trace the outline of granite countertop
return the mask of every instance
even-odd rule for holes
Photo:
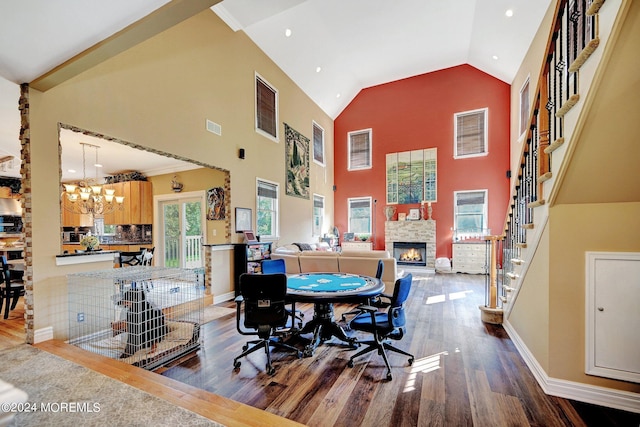
[[[120,252],[116,250],[101,250],[99,251],[93,251],[78,253],[72,253],[62,254],[56,255],[57,258],[66,257],[73,257],[90,256],[106,254],[115,254]]]

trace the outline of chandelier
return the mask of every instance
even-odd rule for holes
[[[82,146],[83,166],[83,179],[77,184],[63,184],[65,190],[61,195],[66,198],[72,203],[68,204],[63,204],[66,210],[74,213],[94,215],[102,215],[111,213],[117,210],[122,210],[123,206],[124,196],[119,196],[115,195],[115,189],[104,188],[102,185],[98,184],[98,169],[102,167],[98,160],[98,152],[99,146],[87,143],[79,142]],[[86,146],[95,149],[95,179],[86,177]]]

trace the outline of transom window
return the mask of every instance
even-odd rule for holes
[[[454,113],[454,158],[462,158],[485,155],[488,155],[487,140],[487,118],[488,110],[486,108],[477,110],[458,113]]]
[[[371,232],[372,217],[371,202],[371,197],[363,197],[359,198],[348,198],[348,232],[358,234],[370,234]]]
[[[372,167],[372,146],[371,148],[372,132],[371,128],[365,130],[361,130],[348,133],[348,170],[353,170],[368,169]]]
[[[471,237],[479,237],[489,234],[487,227],[487,214],[488,210],[487,195],[487,190],[477,190],[473,191],[458,191],[454,192],[454,234],[457,239],[463,239]]]
[[[256,234],[262,238],[271,239],[276,239],[278,235],[278,224],[279,188],[279,184],[259,179],[257,180],[256,223]]]
[[[255,78],[256,82],[256,131],[276,141],[278,140],[278,92],[268,83],[263,78],[256,74]]]

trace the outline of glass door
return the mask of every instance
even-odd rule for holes
[[[203,266],[202,251],[203,229],[202,221],[203,215],[203,201],[199,198],[186,198],[182,199],[160,201],[162,240],[161,245],[163,250],[161,251],[163,264],[166,267],[189,268],[199,268]]]

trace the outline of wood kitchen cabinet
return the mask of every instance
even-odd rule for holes
[[[65,195],[62,199],[62,221],[63,227],[93,227],[93,216],[89,214],[84,214],[78,213],[74,211],[74,205]]]
[[[115,190],[115,194],[119,196],[124,196],[123,209],[116,209],[112,212],[104,215],[104,223],[110,225],[135,224],[153,224],[153,201],[152,186],[151,182],[145,181],[128,181],[111,184],[106,184],[104,188],[111,188]]]

